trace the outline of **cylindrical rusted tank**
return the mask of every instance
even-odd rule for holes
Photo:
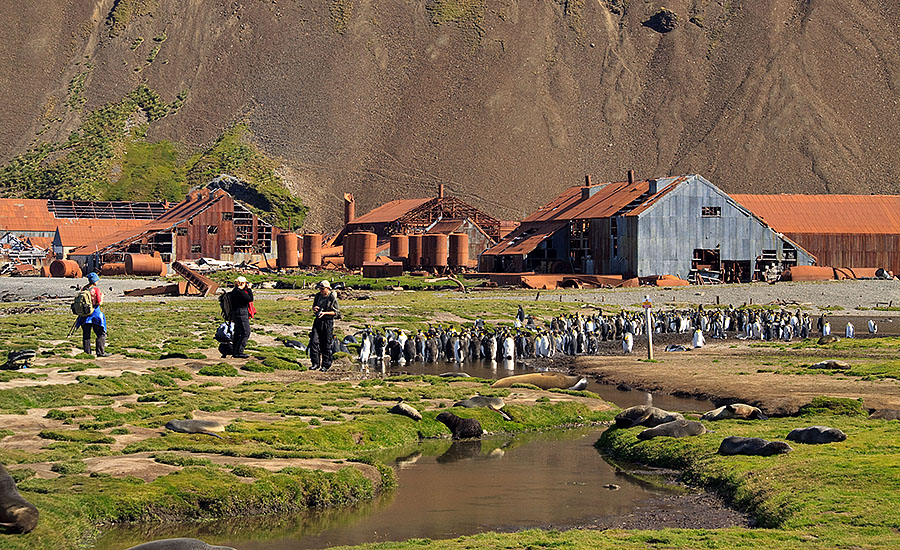
[[[389,255],[392,260],[399,261],[407,259],[409,255],[409,237],[406,235],[398,234],[390,236],[390,251]]]
[[[432,267],[444,267],[448,265],[449,248],[448,235],[444,234],[425,234],[423,237],[423,244],[425,261],[425,265]]]
[[[358,253],[359,265],[361,266],[368,262],[374,262],[377,254],[377,234],[370,232],[361,232],[359,235]]]
[[[462,233],[453,233],[449,235],[449,265],[453,267],[464,267],[468,265],[469,254],[468,245],[468,234]]]
[[[100,270],[100,274],[104,276],[121,275],[126,275],[126,268],[125,263],[104,263]]]
[[[357,265],[356,255],[357,245],[357,233],[353,232],[344,236],[343,243],[343,251],[344,265],[348,267],[352,267]]]
[[[162,257],[143,254],[126,254],[125,259],[125,267],[127,275],[148,276],[157,276],[161,274],[163,266]]]
[[[295,268],[299,266],[298,251],[298,236],[294,233],[279,233],[276,238],[277,244],[277,266],[280,268]]]
[[[423,236],[420,234],[416,234],[408,236],[408,257],[409,261],[408,265],[410,268],[417,267],[422,265],[423,247]]]
[[[310,233],[312,234],[305,234],[303,238],[303,251],[304,265],[309,266],[320,266],[322,263],[322,234]]]
[[[70,260],[54,260],[50,265],[50,272],[52,277],[59,277],[76,278],[81,276],[81,270],[79,265],[77,262]]]

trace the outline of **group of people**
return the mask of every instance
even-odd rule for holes
[[[323,280],[316,285],[318,290],[314,298],[312,309],[314,314],[308,350],[313,370],[329,370],[333,361],[333,352],[332,347],[334,320],[340,318],[340,309],[336,294],[333,294],[329,280]],[[232,289],[227,293],[228,305],[227,321],[229,324],[228,339],[231,345],[222,356],[231,355],[236,358],[248,358],[245,349],[251,332],[250,320],[255,312],[253,291],[249,282],[243,275],[235,279]],[[96,334],[96,357],[105,357],[109,355],[105,350],[107,330],[106,318],[100,308],[103,301],[103,294],[98,284],[100,278],[97,273],[92,272],[87,275],[88,283],[78,292],[88,294],[91,307],[77,310],[74,304],[73,309],[77,316],[73,329],[81,326],[83,331],[83,349],[86,354],[91,354],[91,333]]]

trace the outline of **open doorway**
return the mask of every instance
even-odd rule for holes
[[[722,283],[722,274],[720,256],[720,248],[714,249],[694,249],[689,279],[695,284]]]

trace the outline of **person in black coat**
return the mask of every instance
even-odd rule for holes
[[[317,284],[319,291],[314,297],[313,310],[315,317],[310,335],[309,354],[312,363],[311,370],[318,370],[326,371],[332,366],[332,344],[334,319],[341,317],[337,299],[330,286],[329,281],[324,280]]]
[[[234,326],[234,330],[232,339],[233,345],[233,356],[236,358],[246,358],[249,356],[243,352],[250,336],[250,325],[249,304],[254,301],[253,293],[245,277],[240,276],[235,280],[234,287],[230,292],[232,319]]]

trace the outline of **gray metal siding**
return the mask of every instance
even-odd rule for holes
[[[672,274],[686,279],[691,268],[693,249],[713,249],[720,247],[720,260],[750,260],[751,265],[763,249],[775,249],[780,260],[783,256],[783,240],[776,232],[745,212],[709,182],[698,176],[692,176],[638,216],[629,218],[636,222],[634,275],[641,276]],[[703,206],[721,207],[721,217],[701,217],[701,210]],[[797,249],[797,265],[809,265],[813,263],[813,258]],[[620,251],[622,247],[623,236],[620,228]],[[639,254],[636,248],[640,243]]]

